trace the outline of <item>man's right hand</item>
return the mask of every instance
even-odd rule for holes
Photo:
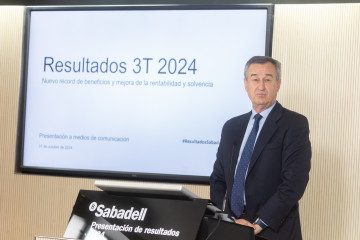
[[[254,225],[248,221],[244,219],[235,219],[235,223],[242,225],[247,226],[254,228],[255,231],[255,225]]]

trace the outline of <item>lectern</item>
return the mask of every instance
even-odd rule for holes
[[[209,200],[200,198],[186,189],[175,185],[141,184],[113,182],[105,183],[103,181],[94,183],[106,191],[100,191],[80,190],[73,209],[64,237],[88,240],[180,240],[255,240],[253,229],[248,227],[229,222],[224,221],[215,217],[214,207],[210,206]]]

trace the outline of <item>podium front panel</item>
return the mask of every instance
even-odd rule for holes
[[[96,191],[80,190],[69,221],[64,237],[78,238],[88,240],[94,239],[101,240],[156,240],[167,240],[171,239],[182,240],[195,240],[203,216],[205,211],[208,200],[202,199],[186,199],[188,200],[120,196],[114,195],[106,192]]]
[[[204,217],[203,219],[198,233],[197,240],[225,240],[223,239],[230,240],[255,240],[254,229],[250,227],[241,225],[235,223],[223,221],[218,219]]]

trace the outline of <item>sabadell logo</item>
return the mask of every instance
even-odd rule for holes
[[[93,202],[89,205],[89,209],[91,212],[95,212],[95,216],[105,218],[122,219],[142,221],[145,219],[147,208],[141,208],[140,210],[136,210],[133,206],[129,209],[117,209],[115,205],[114,205],[110,208],[111,207],[107,207],[103,204],[98,204],[97,202]]]

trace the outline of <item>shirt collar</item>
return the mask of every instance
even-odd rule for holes
[[[274,107],[277,102],[276,100],[270,107],[266,109],[259,113],[262,117],[263,120],[265,120],[271,111]],[[253,108],[252,111],[251,118],[249,119],[253,119],[253,118],[257,113]]]

